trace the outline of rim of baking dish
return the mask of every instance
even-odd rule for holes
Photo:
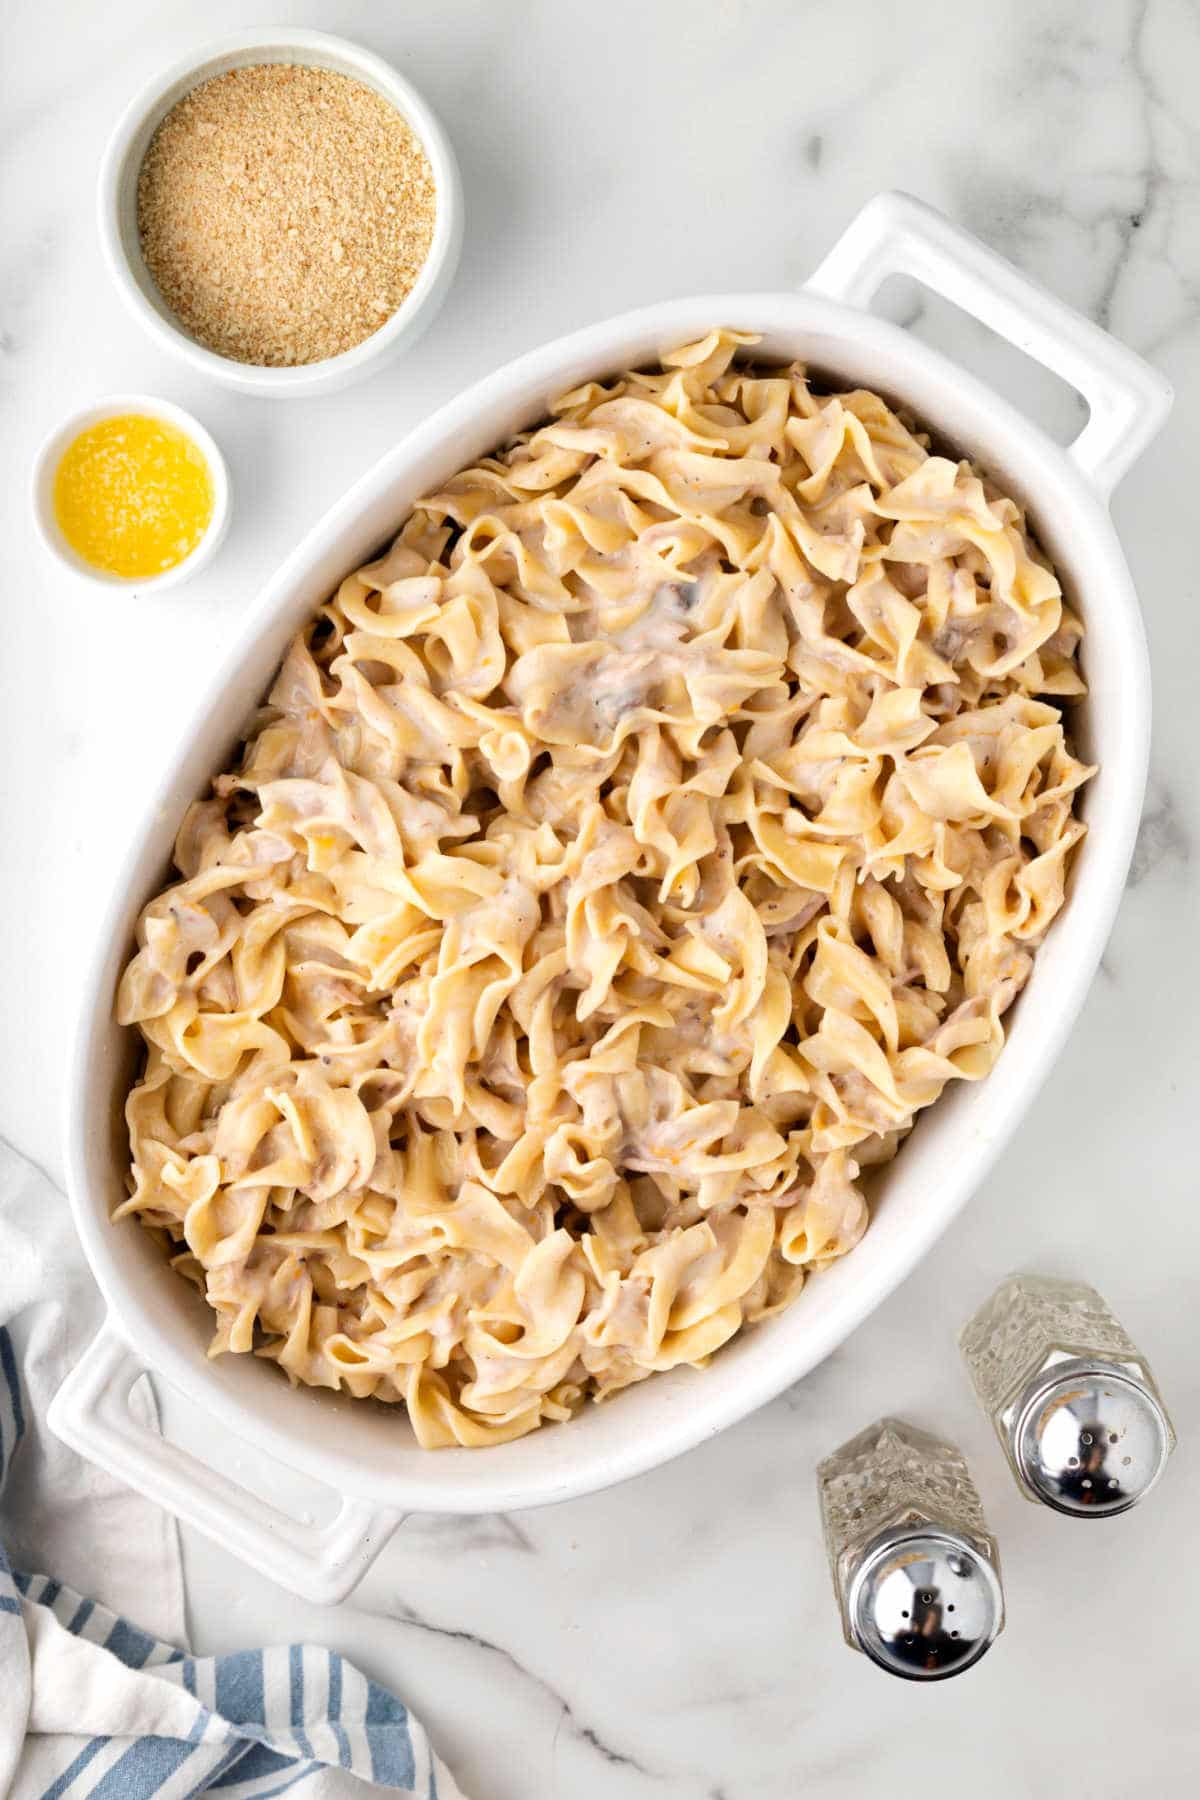
[[[959,1120],[952,1145],[924,1158],[930,1204],[913,1217],[902,1242],[883,1237],[879,1223],[853,1255],[818,1278],[822,1304],[814,1317],[801,1300],[782,1319],[747,1337],[706,1376],[678,1370],[654,1380],[653,1419],[602,1444],[576,1424],[546,1444],[541,1433],[487,1451],[420,1452],[421,1467],[398,1473],[390,1458],[366,1460],[342,1440],[315,1432],[331,1402],[325,1394],[305,1394],[308,1429],[282,1422],[276,1405],[250,1398],[239,1378],[185,1349],[158,1309],[142,1302],[89,1167],[99,1143],[94,1066],[124,956],[146,837],[140,834],[112,885],[85,982],[68,1083],[66,1162],[77,1227],[117,1332],[151,1367],[233,1435],[255,1442],[287,1465],[352,1496],[409,1510],[467,1513],[529,1507],[596,1492],[669,1461],[743,1418],[815,1367],[906,1277],[990,1172],[1061,1049],[1088,992],[1121,897],[1140,813],[1149,744],[1149,668],[1140,609],[1104,497],[1065,450],[1006,399],[944,355],[879,318],[802,288],[796,292],[687,296],[630,311],[543,344],[480,380],[394,446],[324,515],[271,578],[192,715],[146,814],[148,823],[176,804],[179,785],[191,791],[205,724],[238,680],[251,636],[269,642],[291,630],[296,591],[326,558],[353,566],[355,551],[335,551],[388,489],[399,467],[416,465],[449,441],[469,442],[496,413],[506,420],[539,389],[547,396],[646,353],[630,345],[669,347],[720,319],[771,335],[804,336],[811,364],[854,381],[854,364],[868,358],[895,371],[884,385],[954,444],[1008,477],[1006,449],[1020,465],[1019,491],[1040,491],[1066,508],[1053,533],[1055,556],[1076,544],[1068,566],[1107,595],[1108,633],[1121,655],[1121,700],[1105,765],[1109,790],[1109,828],[1087,864],[1086,897],[1077,894],[1069,934],[1052,934],[1040,957],[1043,994],[1053,978],[1058,1004],[1043,999],[1037,1038],[1024,1029],[1020,1055],[1011,1046],[988,1077],[986,1105],[964,1092],[942,1100],[942,1116]],[[488,422],[489,442],[504,435]]]

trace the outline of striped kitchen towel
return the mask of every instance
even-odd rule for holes
[[[43,1414],[67,1369],[84,1353],[101,1320],[102,1305],[74,1232],[66,1200],[43,1173],[0,1142],[0,1800],[139,1800],[211,1793],[224,1799],[287,1793],[299,1800],[332,1800],[384,1790],[428,1800],[461,1800],[458,1788],[401,1702],[330,1651],[300,1645],[206,1659],[189,1657],[171,1642],[185,1634],[181,1559],[173,1518],[75,1454],[44,1429]],[[131,1391],[130,1405],[148,1428],[156,1424],[155,1400],[144,1382]],[[12,1574],[17,1567],[51,1566],[60,1579]],[[118,1614],[141,1611],[143,1630]],[[96,1592],[105,1606],[72,1589]]]
[[[364,1794],[363,1782],[425,1800],[462,1800],[459,1789],[402,1703],[331,1651],[300,1644],[196,1659],[46,1576],[14,1573],[0,1545],[0,1794],[26,1800],[175,1800],[211,1793],[227,1800],[290,1794],[297,1800],[330,1800]],[[12,1338],[0,1326],[0,1491],[25,1434],[25,1409]]]

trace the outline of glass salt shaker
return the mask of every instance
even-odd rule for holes
[[[959,1341],[975,1390],[995,1428],[1024,1495],[1074,1517],[1111,1517],[1132,1507],[1159,1479],[1176,1440],[1156,1382],[1142,1355],[1096,1290],[1080,1282],[1023,1274],[1007,1279],[964,1327]]]
[[[817,1472],[825,1537],[847,1642],[891,1673],[908,1679],[931,1680],[958,1674],[979,1660],[1003,1627],[1004,1609],[996,1542],[989,1533],[977,1490],[959,1451],[903,1421],[886,1417],[849,1441],[820,1464]]]

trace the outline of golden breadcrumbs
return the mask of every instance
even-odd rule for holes
[[[197,86],[162,119],[138,174],[138,220],[143,257],[165,300],[188,331],[210,350],[241,362],[271,366],[306,365],[346,351],[370,336],[392,315],[414,285],[430,248],[436,215],[435,181],[421,143],[396,109],[370,87],[340,73],[301,65],[261,64],[233,70]]]

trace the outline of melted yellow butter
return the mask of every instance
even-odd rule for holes
[[[59,463],[53,488],[56,521],[73,550],[94,567],[128,579],[147,578],[174,568],[195,550],[207,531],[214,511],[214,488],[208,463],[198,446],[176,427],[154,417],[132,414],[106,419],[75,437]]]

